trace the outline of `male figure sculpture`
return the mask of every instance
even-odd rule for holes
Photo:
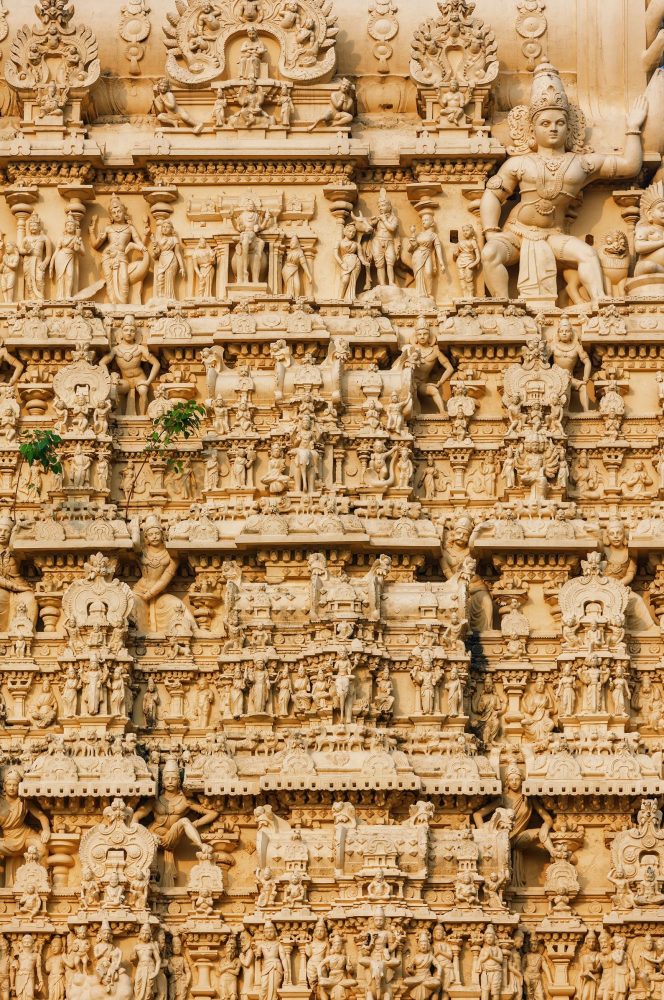
[[[482,253],[485,281],[493,297],[508,298],[508,266],[520,261],[518,288],[522,296],[556,295],[557,264],[578,267],[579,281],[594,302],[604,295],[601,265],[596,251],[582,240],[565,232],[566,214],[577,201],[583,188],[593,181],[630,177],[638,173],[642,164],[641,130],[647,115],[646,98],[638,98],[627,118],[624,151],[621,156],[583,153],[583,120],[576,108],[569,104],[558,72],[551,64],[542,63],[534,71],[530,106],[512,109],[510,120],[515,136],[525,137],[517,155],[510,156],[494,177],[490,178],[480,203],[480,217],[486,240]],[[519,190],[520,197],[501,230],[500,217],[502,205]]]

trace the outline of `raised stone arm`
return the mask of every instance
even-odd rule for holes
[[[641,168],[643,160],[643,148],[641,134],[648,112],[648,106],[646,98],[642,95],[635,101],[626,118],[625,142],[622,156],[604,156],[597,175],[602,178],[627,178],[635,176]]]

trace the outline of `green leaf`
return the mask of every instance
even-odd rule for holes
[[[59,474],[62,470],[62,465],[58,456],[58,450],[62,442],[62,438],[51,430],[36,429],[24,432],[19,448],[19,452],[23,460],[31,467],[36,464],[40,465],[45,472],[52,472]]]

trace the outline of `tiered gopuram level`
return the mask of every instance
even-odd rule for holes
[[[105,0],[0,0],[0,1000],[664,1000],[664,399],[664,90],[664,0]]]

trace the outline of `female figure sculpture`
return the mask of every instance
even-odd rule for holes
[[[181,241],[174,228],[170,219],[165,219],[160,224],[150,242],[150,252],[155,261],[154,278],[154,291],[156,299],[172,300],[176,299],[176,290],[175,285],[177,274],[185,278],[185,268]]]
[[[135,607],[134,611],[138,628],[142,632],[166,632],[174,611],[177,609],[186,624],[196,633],[197,627],[193,616],[186,608],[180,598],[165,593],[177,570],[177,562],[169,554],[164,541],[164,533],[159,518],[155,515],[149,515],[144,522],[142,534],[136,521],[132,524],[135,550],[140,551],[141,578],[134,586]]]
[[[69,299],[78,291],[78,258],[83,254],[84,249],[79,226],[75,216],[69,213],[66,218],[63,235],[58,242],[50,262],[49,272],[51,279],[54,283],[53,295],[54,299]]]
[[[302,291],[302,274],[310,284],[312,279],[305,255],[297,235],[293,235],[290,240],[288,249],[286,253],[282,270],[282,275],[284,286],[284,294],[296,299],[300,298]]]
[[[340,279],[339,298],[348,302],[354,302],[356,295],[357,283],[362,267],[368,267],[369,265],[357,236],[357,230],[354,223],[348,223],[343,230],[343,235],[335,251],[335,259],[340,269]]]
[[[412,266],[415,279],[416,293],[422,297],[431,297],[433,293],[433,277],[438,271],[445,272],[445,266],[441,242],[435,230],[435,223],[433,215],[428,212],[422,215],[422,230],[419,234],[412,226],[409,247],[412,253]]]
[[[134,1000],[151,1000],[153,993],[153,987],[161,968],[161,957],[157,943],[152,938],[152,934],[149,924],[144,924],[139,933],[139,938],[133,953],[132,959],[136,965],[134,981]]]

